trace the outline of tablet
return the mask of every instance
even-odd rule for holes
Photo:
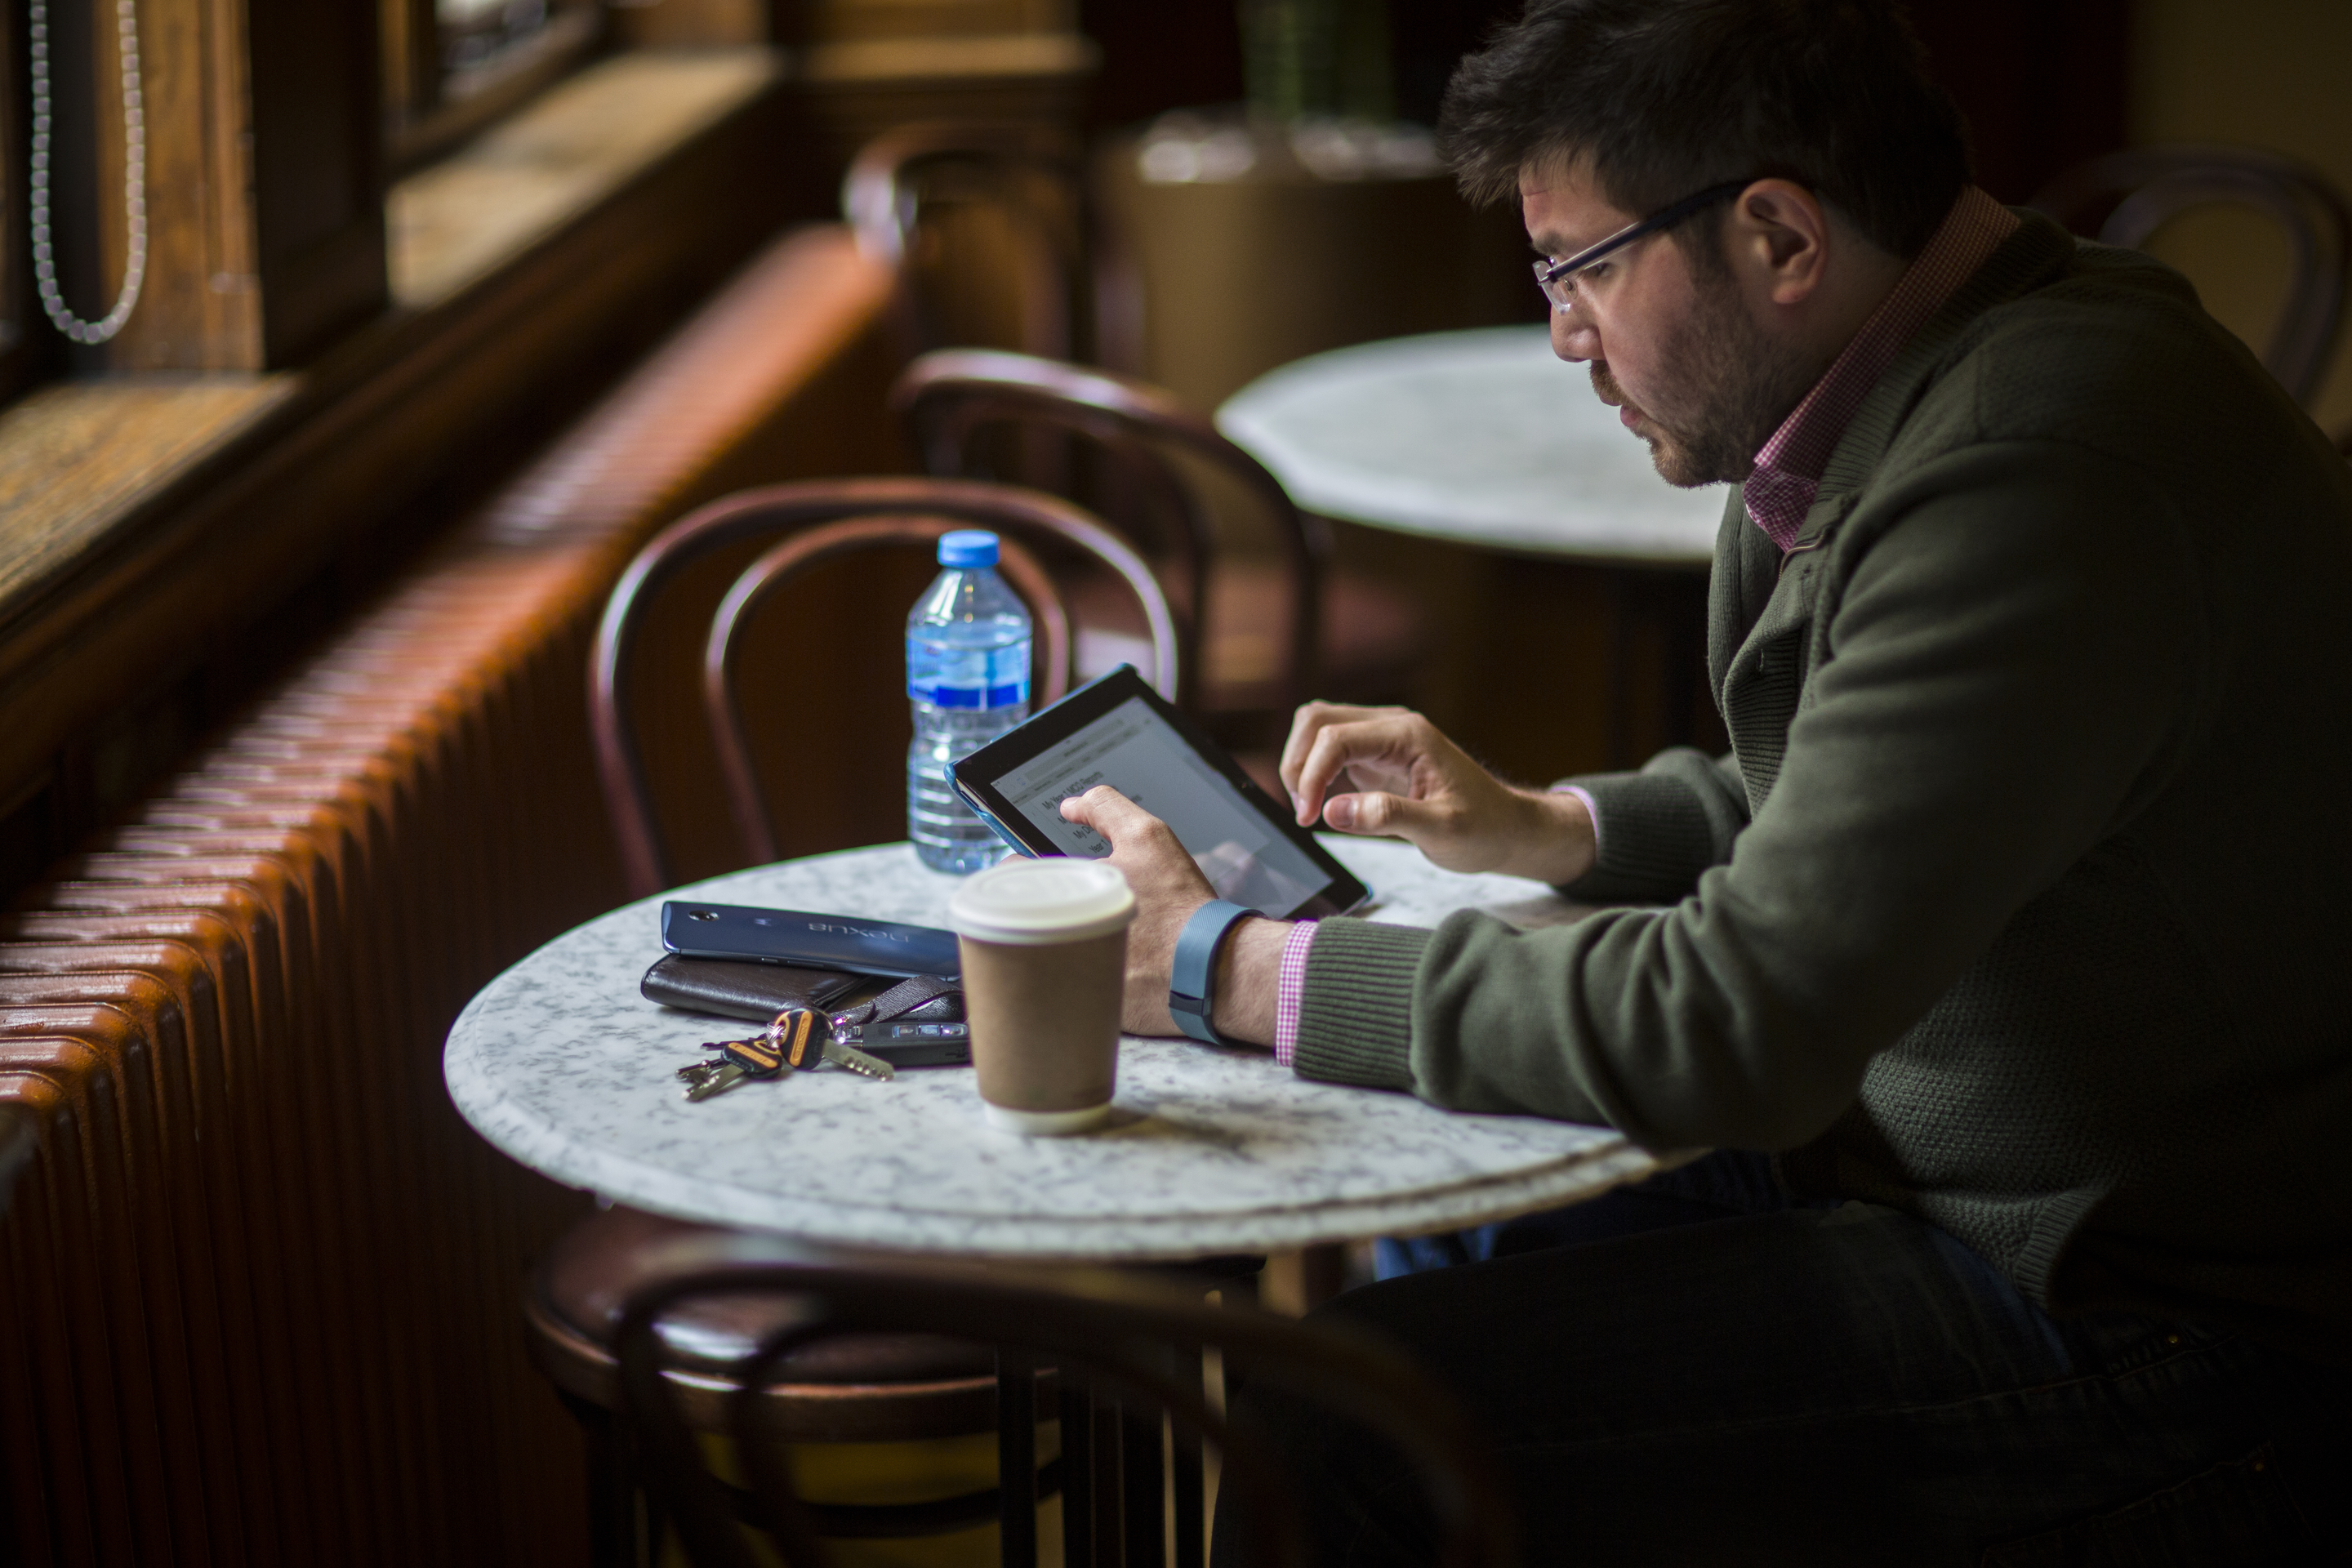
[[[1013,847],[1026,856],[1106,857],[1110,846],[1091,829],[1059,816],[1060,802],[1107,783],[1169,825],[1221,897],[1281,919],[1312,919],[1349,910],[1369,899],[1369,890],[1239,768],[1231,756],[1148,686],[1131,666],[1120,666],[948,767],[948,779],[960,796]]]

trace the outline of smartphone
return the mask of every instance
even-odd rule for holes
[[[665,948],[682,956],[789,964],[888,976],[961,975],[961,961],[955,934],[941,929],[831,914],[671,900],[662,906],[661,927]]]

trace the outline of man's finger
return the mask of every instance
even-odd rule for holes
[[[1386,717],[1327,725],[1318,731],[1304,763],[1295,792],[1302,826],[1311,825],[1325,809],[1327,793],[1352,763],[1388,756],[1405,735],[1403,719]]]
[[[1336,719],[1336,706],[1318,700],[1302,705],[1297,711],[1277,765],[1278,775],[1291,796],[1295,807],[1300,806],[1300,775],[1307,758],[1322,729]],[[1314,819],[1301,809],[1299,819],[1304,826]]]
[[[1370,708],[1316,700],[1304,704],[1297,711],[1277,767],[1278,775],[1299,810],[1298,820],[1303,826],[1313,824],[1315,814],[1305,809],[1301,793],[1301,776],[1317,740],[1329,726],[1401,712],[1404,710]]]
[[[1064,818],[1087,826],[1115,845],[1158,824],[1160,820],[1109,784],[1098,784],[1082,795],[1064,799],[1059,807]]]
[[[1332,796],[1324,805],[1324,820],[1336,830],[1362,835],[1401,837],[1421,847],[1443,826],[1439,810],[1433,805],[1386,792],[1371,791]]]

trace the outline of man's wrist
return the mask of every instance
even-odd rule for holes
[[[1526,826],[1507,864],[1501,870],[1559,886],[1575,882],[1591,871],[1597,858],[1597,830],[1587,796],[1580,791],[1517,789],[1526,815]]]
[[[1240,922],[1231,931],[1217,954],[1213,996],[1213,1021],[1218,1032],[1231,1038],[1269,1047],[1274,1043],[1282,952],[1291,924],[1256,916]]]

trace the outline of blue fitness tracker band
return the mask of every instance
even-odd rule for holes
[[[1169,1007],[1178,1026],[1188,1035],[1205,1043],[1231,1047],[1242,1044],[1220,1034],[1212,1022],[1215,956],[1228,932],[1241,921],[1260,914],[1256,910],[1222,900],[1206,903],[1189,919],[1179,936],[1173,956]]]

